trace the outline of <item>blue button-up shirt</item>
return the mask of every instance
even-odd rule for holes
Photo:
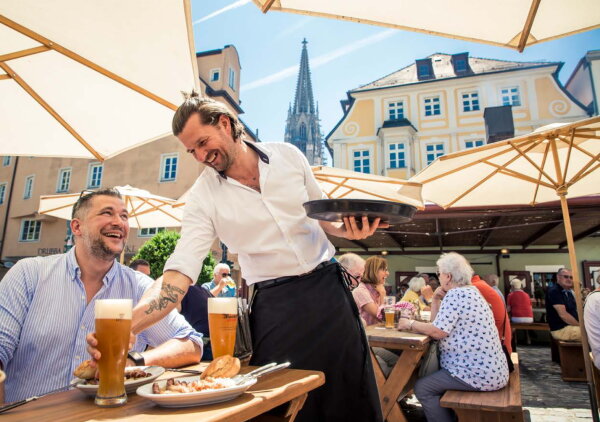
[[[236,288],[234,287],[230,287],[229,285],[225,285],[218,295],[216,296],[219,297],[235,297],[236,295]],[[214,278],[211,282],[204,283],[200,286],[209,291],[211,291],[217,286],[214,280]]]
[[[134,306],[153,281],[147,276],[115,262],[103,279],[103,285],[88,305],[79,267],[73,249],[65,254],[23,259],[16,263],[0,282],[0,359],[7,375],[6,386],[6,401],[16,401],[66,385],[74,378],[73,371],[83,361],[90,358],[87,352],[86,334],[94,331],[94,304],[96,299],[132,298]],[[189,338],[202,348],[202,335],[196,332],[177,311],[173,311],[167,317],[138,335],[133,350],[141,352],[149,345],[155,347],[172,338]]]

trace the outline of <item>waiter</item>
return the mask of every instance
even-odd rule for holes
[[[305,157],[297,148],[285,143],[254,144],[243,140],[243,128],[237,118],[222,104],[192,93],[178,109],[173,119],[173,132],[197,161],[207,166],[193,186],[185,208],[180,240],[165,266],[163,275],[134,310],[134,332],[138,332],[162,318],[178,304],[200,273],[203,259],[217,237],[236,254],[248,285],[256,284],[250,317],[253,345],[252,365],[290,361],[293,368],[324,371],[327,384],[310,393],[297,421],[382,421],[376,384],[365,338],[352,297],[343,283],[340,266],[332,260],[335,250],[325,233],[348,239],[362,239],[372,235],[377,227],[387,227],[377,220],[371,225],[364,217],[360,230],[354,218],[344,220],[344,225],[308,219],[302,203],[324,198]]]

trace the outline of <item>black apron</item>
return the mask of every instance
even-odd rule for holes
[[[257,286],[252,303],[250,318],[253,346],[251,365],[262,365],[272,362],[291,362],[291,367],[297,369],[317,370],[325,373],[325,384],[310,393],[296,420],[300,422],[356,422],[383,421],[378,393],[366,337],[356,305],[348,288],[345,284],[339,263],[328,263],[306,275],[287,278],[284,282],[266,287]]]

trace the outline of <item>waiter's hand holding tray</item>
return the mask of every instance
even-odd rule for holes
[[[309,201],[303,204],[308,216],[315,219],[333,222],[342,222],[345,217],[355,217],[357,225],[361,226],[362,217],[367,217],[371,224],[376,218],[380,218],[380,223],[386,223],[390,225],[400,224],[410,221],[418,209],[414,206],[397,202],[363,199],[324,199],[320,200]]]

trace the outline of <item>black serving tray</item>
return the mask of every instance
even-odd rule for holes
[[[343,217],[353,216],[357,218],[357,222],[360,224],[361,217],[367,216],[370,222],[377,218],[381,218],[381,222],[389,223],[391,225],[399,224],[407,222],[411,220],[417,210],[414,206],[395,202],[374,200],[350,199],[326,199],[310,201],[303,204],[308,216],[315,219],[333,222],[341,222]]]

